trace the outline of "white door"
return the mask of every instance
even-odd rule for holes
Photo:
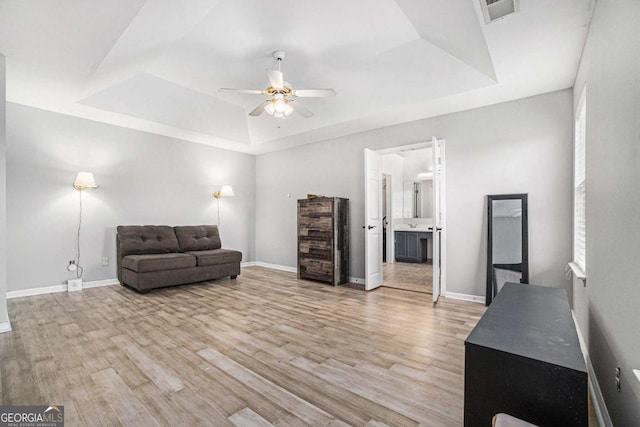
[[[365,239],[365,290],[371,290],[380,286],[383,281],[382,258],[383,231],[382,222],[382,195],[380,161],[380,155],[376,152],[369,149],[364,149],[365,193],[365,221],[364,225]]]
[[[433,176],[433,259],[433,302],[437,303],[440,295],[444,265],[444,198],[444,165],[443,156],[444,148],[443,141],[438,141],[434,136],[432,140]]]

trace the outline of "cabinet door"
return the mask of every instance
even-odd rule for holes
[[[420,245],[419,234],[416,232],[406,232],[407,258],[418,262],[420,258]]]
[[[395,236],[395,259],[406,259],[407,255],[407,247],[406,232],[394,232]]]

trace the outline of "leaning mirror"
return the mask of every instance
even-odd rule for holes
[[[486,304],[488,306],[506,282],[529,283],[528,248],[527,203],[527,194],[511,194],[507,195],[488,195],[488,240],[487,263]]]

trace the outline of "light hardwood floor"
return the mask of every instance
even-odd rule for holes
[[[253,267],[244,269],[236,281],[224,279],[209,283],[160,290],[141,295],[121,286],[88,289],[78,293],[61,293],[8,300],[13,332],[0,334],[0,400],[3,405],[54,404],[65,405],[66,425],[268,426],[337,425],[383,426],[458,426],[462,425],[464,351],[462,342],[485,310],[483,305],[443,299],[434,308],[426,295],[385,288],[368,293],[352,289],[296,280],[294,274]]]
[[[433,290],[432,281],[432,277],[433,267],[431,263],[413,263],[396,262],[392,263],[383,263],[383,286],[417,292],[432,294]]]

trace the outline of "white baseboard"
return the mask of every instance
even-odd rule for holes
[[[350,283],[352,283],[366,285],[366,282],[364,278],[354,277],[349,277],[348,279]]]
[[[0,333],[3,333],[12,331],[12,329],[10,323],[11,322],[3,322],[5,323],[0,323]]]
[[[65,284],[63,285],[57,285],[45,287],[33,288],[11,291],[7,291],[7,299],[19,298],[23,297],[39,295],[61,292],[67,292],[67,285]]]
[[[606,406],[602,392],[600,387],[590,358],[587,353],[586,360],[588,375],[589,388],[597,419],[600,427],[613,427],[613,424]]]
[[[248,262],[241,262],[241,267],[249,267],[256,266],[256,262],[254,261],[250,261]]]
[[[83,283],[83,288],[85,289],[105,286],[118,285],[120,284],[119,280],[115,278],[111,278],[113,279],[107,279],[94,281],[86,282]]]
[[[7,299],[10,299],[23,297],[41,295],[67,291],[67,284],[58,285],[43,287],[12,291],[7,291]],[[85,282],[83,284],[83,289],[119,284],[118,279],[112,278],[114,279],[109,279]]]
[[[467,294],[450,292],[446,292],[442,295],[446,298],[450,298],[453,299],[466,301],[484,304],[486,300],[484,296],[482,296]]]
[[[587,369],[588,377],[589,390],[596,415],[600,427],[614,427],[604,400],[591,360],[589,356],[588,349],[575,315],[573,308],[571,312],[576,329],[580,345],[585,361]]]
[[[259,261],[255,261],[252,265],[277,270],[288,272],[297,273],[297,268],[293,267],[286,266],[268,263],[261,262]]]

